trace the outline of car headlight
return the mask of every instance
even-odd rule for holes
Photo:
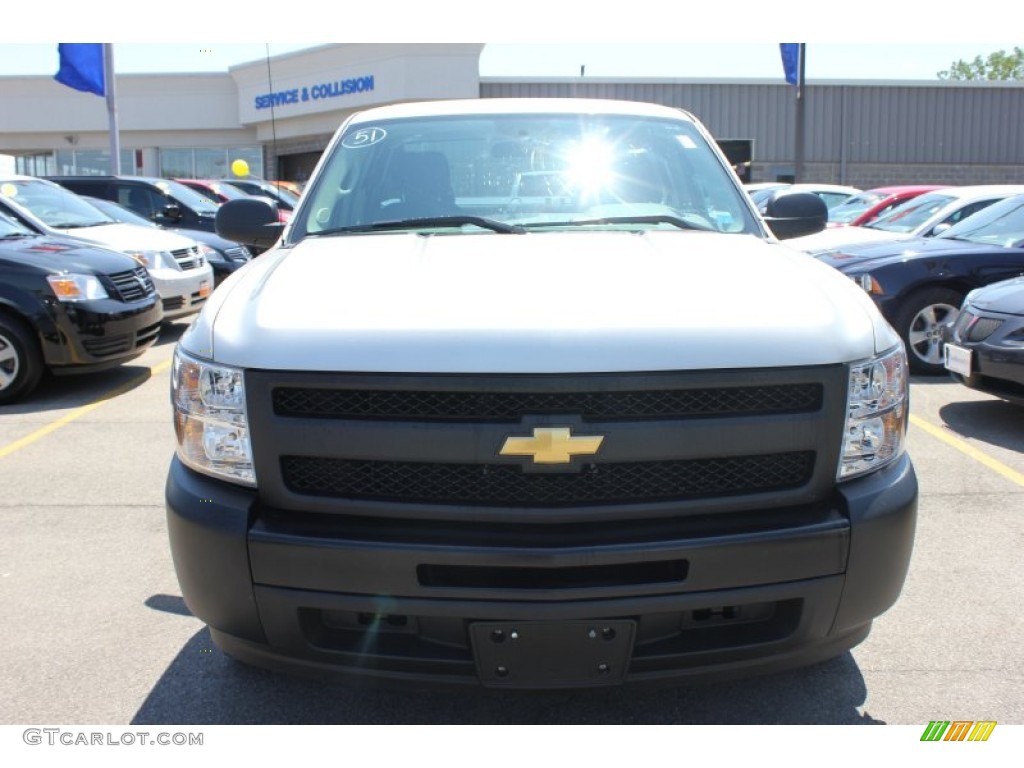
[[[171,390],[178,455],[182,462],[196,471],[243,485],[255,487],[256,483],[245,404],[244,374],[242,370],[195,359],[176,347],[171,378]]]
[[[874,277],[869,273],[862,273],[858,274],[848,274],[848,276],[864,290],[867,294],[880,295],[883,293],[882,287]]]
[[[144,250],[138,251],[129,251],[128,254],[140,264],[148,269],[158,268],[166,264],[165,257],[172,259],[174,258],[162,251]]]
[[[837,479],[842,481],[877,470],[896,460],[903,454],[908,415],[908,383],[906,355],[902,344],[874,359],[850,364],[847,404],[847,418]]]
[[[52,275],[47,276],[47,280],[57,299],[63,302],[73,302],[102,299],[108,298],[108,293],[96,276],[65,273],[64,274]]]
[[[213,262],[222,263],[226,261],[223,255],[217,250],[209,246],[199,243],[198,248],[199,253],[209,262]]]

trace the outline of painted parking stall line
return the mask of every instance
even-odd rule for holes
[[[910,423],[950,446],[1018,485],[1024,487],[1024,474],[1020,473],[964,441],[950,434],[945,430],[911,413],[910,418]]]
[[[105,393],[95,400],[77,408],[43,427],[19,439],[0,448],[0,460],[32,444],[103,405],[114,398],[131,390],[159,374],[169,369],[172,360],[167,360],[150,368],[144,373]]]

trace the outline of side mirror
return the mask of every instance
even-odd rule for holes
[[[778,239],[783,240],[817,233],[825,229],[828,218],[828,210],[824,201],[814,193],[800,192],[789,192],[783,189],[772,196],[764,206],[764,220]]]
[[[218,208],[215,223],[217,234],[225,239],[267,249],[275,244],[283,232],[284,225],[280,220],[277,205],[269,199],[258,197],[253,197],[228,201]]]
[[[937,236],[952,228],[952,224],[945,222],[935,225],[928,234],[931,236]]]
[[[180,207],[175,203],[169,203],[161,209],[153,218],[158,221],[164,221],[174,223],[180,222],[184,218],[184,214]]]

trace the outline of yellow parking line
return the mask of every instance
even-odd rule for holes
[[[1006,478],[1019,485],[1024,487],[1024,474],[1016,471],[999,461],[991,457],[962,440],[953,436],[946,431],[912,414],[910,414],[910,421],[913,426],[919,428]]]
[[[146,373],[137,376],[116,388],[102,395],[97,399],[70,412],[59,419],[14,442],[0,448],[0,458],[3,458],[35,442],[71,422],[99,407],[109,400],[132,389],[156,375],[168,369],[172,363],[169,359],[148,369]]]

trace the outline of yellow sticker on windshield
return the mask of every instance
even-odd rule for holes
[[[6,183],[0,186],[0,193],[7,197],[15,197],[18,191],[16,186],[10,183]]]

